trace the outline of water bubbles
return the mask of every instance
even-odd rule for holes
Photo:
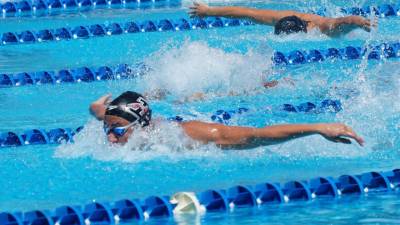
[[[161,89],[165,89],[175,95],[182,96],[190,96],[196,93],[210,93],[214,92],[229,93],[230,91],[239,92],[260,88],[262,81],[262,72],[271,67],[270,61],[265,60],[265,56],[251,51],[245,54],[233,53],[226,52],[221,49],[211,47],[202,42],[187,42],[178,48],[164,49],[147,60],[146,64],[154,69],[147,76],[143,78],[144,83],[148,90]]]
[[[183,131],[179,124],[175,122],[154,119],[154,128],[147,130],[134,130],[134,131],[126,145],[112,144],[107,141],[100,122],[93,120],[89,121],[81,132],[74,136],[74,143],[66,143],[57,148],[54,157],[67,158],[91,157],[97,160],[108,161],[119,161],[131,163],[133,162],[153,160],[157,159],[164,160],[171,162],[187,158],[198,157],[219,156],[215,153],[222,151],[214,145],[204,145],[190,139]]]

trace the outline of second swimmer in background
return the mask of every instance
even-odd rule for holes
[[[259,9],[232,6],[222,7],[211,7],[205,4],[195,2],[191,8],[189,14],[193,17],[207,17],[211,16],[249,19],[257,23],[273,26],[275,30],[274,33],[278,35],[281,34],[287,34],[300,32],[304,32],[306,33],[311,30],[317,28],[323,33],[331,37],[335,37],[346,34],[355,29],[361,28],[369,32],[372,26],[370,21],[360,16],[350,16],[335,18],[323,17],[315,14],[305,13],[289,10],[281,10]]]

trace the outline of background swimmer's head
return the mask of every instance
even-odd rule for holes
[[[305,32],[306,34],[307,30],[307,26],[308,22],[300,19],[299,17],[295,16],[289,16],[281,19],[275,24],[275,34],[278,35],[282,33],[288,34],[292,33]]]
[[[127,91],[122,94],[115,99],[107,106],[105,114],[104,123],[105,130],[109,141],[113,143],[126,143],[129,137],[133,130],[132,129],[133,126],[138,125],[142,127],[146,127],[150,124],[151,116],[151,110],[147,102],[142,95],[135,92]]]

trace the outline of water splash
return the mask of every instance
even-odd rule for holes
[[[224,93],[235,92],[242,92],[255,89],[261,86],[263,79],[263,73],[271,67],[271,63],[269,57],[253,51],[250,51],[245,54],[235,53],[229,53],[217,48],[211,47],[205,43],[201,42],[185,42],[180,48],[172,47],[168,49],[163,49],[145,61],[153,69],[148,75],[143,78],[143,82],[146,86],[146,90],[166,89],[173,94],[179,96],[189,96],[195,93],[226,92]]]
[[[222,151],[213,144],[203,145],[189,140],[177,124],[161,123],[157,129],[150,133],[136,132],[125,146],[110,145],[106,140],[100,123],[96,121],[89,121],[84,130],[76,136],[75,144],[65,144],[59,147],[56,152],[56,157],[91,157],[98,160],[110,161],[133,162],[160,160],[165,160],[169,162],[177,162],[190,159],[207,160],[218,162],[229,159],[233,163],[244,158],[254,163],[263,160],[269,159],[274,156],[283,157],[290,161],[304,160],[311,157],[338,158],[352,159],[357,158],[380,159],[387,158],[399,143],[396,133],[399,129],[399,119],[400,103],[394,99],[399,95],[400,78],[395,77],[399,62],[387,62],[383,64],[371,65],[364,65],[360,68],[354,67],[353,69],[336,71],[342,75],[356,74],[344,81],[332,83],[328,77],[324,77],[328,72],[332,76],[338,76],[330,68],[322,69],[310,80],[307,74],[291,72],[296,77],[294,86],[290,89],[286,90],[288,95],[294,92],[306,95],[316,91],[315,96],[322,98],[326,97],[337,98],[342,100],[344,110],[340,113],[326,116],[322,115],[303,115],[297,116],[293,115],[277,118],[272,118],[265,115],[257,115],[257,126],[261,126],[275,123],[300,122],[315,120],[321,122],[342,122],[351,126],[366,139],[366,147],[360,148],[356,144],[346,145],[331,143],[321,137],[314,136],[296,140],[273,146],[262,147],[245,151]],[[196,115],[197,119],[203,120],[207,118],[203,110],[189,104],[187,108],[189,114]],[[282,93],[278,86],[277,91],[266,92],[260,95],[259,101],[265,102],[265,99],[279,97]],[[239,98],[250,102],[258,100],[251,97],[242,96]],[[359,81],[357,74],[361,74],[365,79]],[[207,102],[203,102],[201,107],[210,107]],[[246,126],[246,118],[239,121]],[[253,102],[253,108],[260,105]],[[228,95],[225,99],[232,99]],[[247,121],[253,121],[249,117]],[[333,86],[329,90],[328,86]]]
[[[86,124],[84,129],[74,137],[74,143],[63,144],[56,149],[55,157],[66,158],[90,157],[102,161],[119,161],[132,163],[134,162],[154,160],[165,160],[169,162],[176,161],[187,158],[206,157],[218,157],[220,150],[213,144],[204,145],[192,140],[183,133],[183,131],[178,124],[172,122],[162,121],[158,121],[155,129],[148,131],[135,130],[128,141],[125,145],[111,144],[107,141],[100,122],[92,120]]]

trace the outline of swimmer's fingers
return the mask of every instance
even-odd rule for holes
[[[189,8],[192,12],[197,10],[198,6],[190,6]]]
[[[191,19],[192,18],[197,17],[197,16],[196,12],[192,11],[189,11],[188,13]]]
[[[366,19],[363,18],[359,23],[358,21],[358,26],[365,30],[365,31],[370,32],[371,30],[371,24],[370,20]]]
[[[190,18],[194,18],[194,17],[198,16],[197,8],[195,7],[190,7],[190,11],[188,13],[190,16]]]
[[[204,17],[207,16],[207,12],[209,8],[208,5],[199,3],[198,2],[194,2],[193,4],[194,5],[189,7],[190,11],[189,12],[191,18],[192,18],[196,16],[200,17]]]
[[[112,100],[112,94],[110,93],[106,95],[105,98],[104,104],[106,105],[110,103]]]
[[[283,77],[283,81],[287,82],[288,83],[293,86],[295,86],[295,80],[289,77],[285,77],[284,79]]]
[[[351,140],[347,139],[348,138],[339,137],[335,137],[333,138],[327,138],[328,140],[336,143],[351,144]]]
[[[322,134],[325,138],[331,141],[336,142],[344,143],[348,144],[352,142],[348,139],[352,139],[354,140],[361,146],[363,146],[364,142],[364,140],[359,136],[349,127],[343,124],[328,124],[328,126],[324,126]]]
[[[110,94],[107,94],[103,96],[97,101],[96,102],[100,104],[106,105],[110,103],[112,100],[112,94],[108,93]]]
[[[369,20],[365,20],[364,25],[363,23],[363,27],[366,31],[370,32],[371,28],[371,22]]]
[[[342,136],[354,139],[360,146],[363,146],[364,144],[364,139],[356,134],[352,129],[348,127],[347,130]]]
[[[92,103],[97,104],[105,105],[111,102],[112,98],[111,100],[112,95],[110,93],[108,94],[107,94],[101,97],[97,100],[94,102]]]
[[[355,133],[350,127],[346,126],[345,126],[343,131],[339,133],[336,137],[329,137],[339,142],[348,144],[352,142],[347,138],[349,138],[354,140],[361,146],[363,146],[364,142],[363,138],[362,138]]]
[[[191,18],[195,17],[197,13],[196,12],[199,4],[197,2],[193,2],[193,5],[189,7],[189,11],[188,14],[190,15],[190,19]]]
[[[372,21],[370,21],[370,26],[374,28],[377,28],[378,26],[378,20],[379,19],[376,18],[372,19]]]
[[[375,18],[374,18],[371,20],[365,19],[363,23],[362,24],[362,28],[367,31],[370,32],[372,28],[373,29],[374,28],[375,30],[378,26],[378,20]]]
[[[198,9],[200,5],[199,3],[195,2],[194,2],[192,6],[189,7],[190,11],[189,13],[195,13]]]

